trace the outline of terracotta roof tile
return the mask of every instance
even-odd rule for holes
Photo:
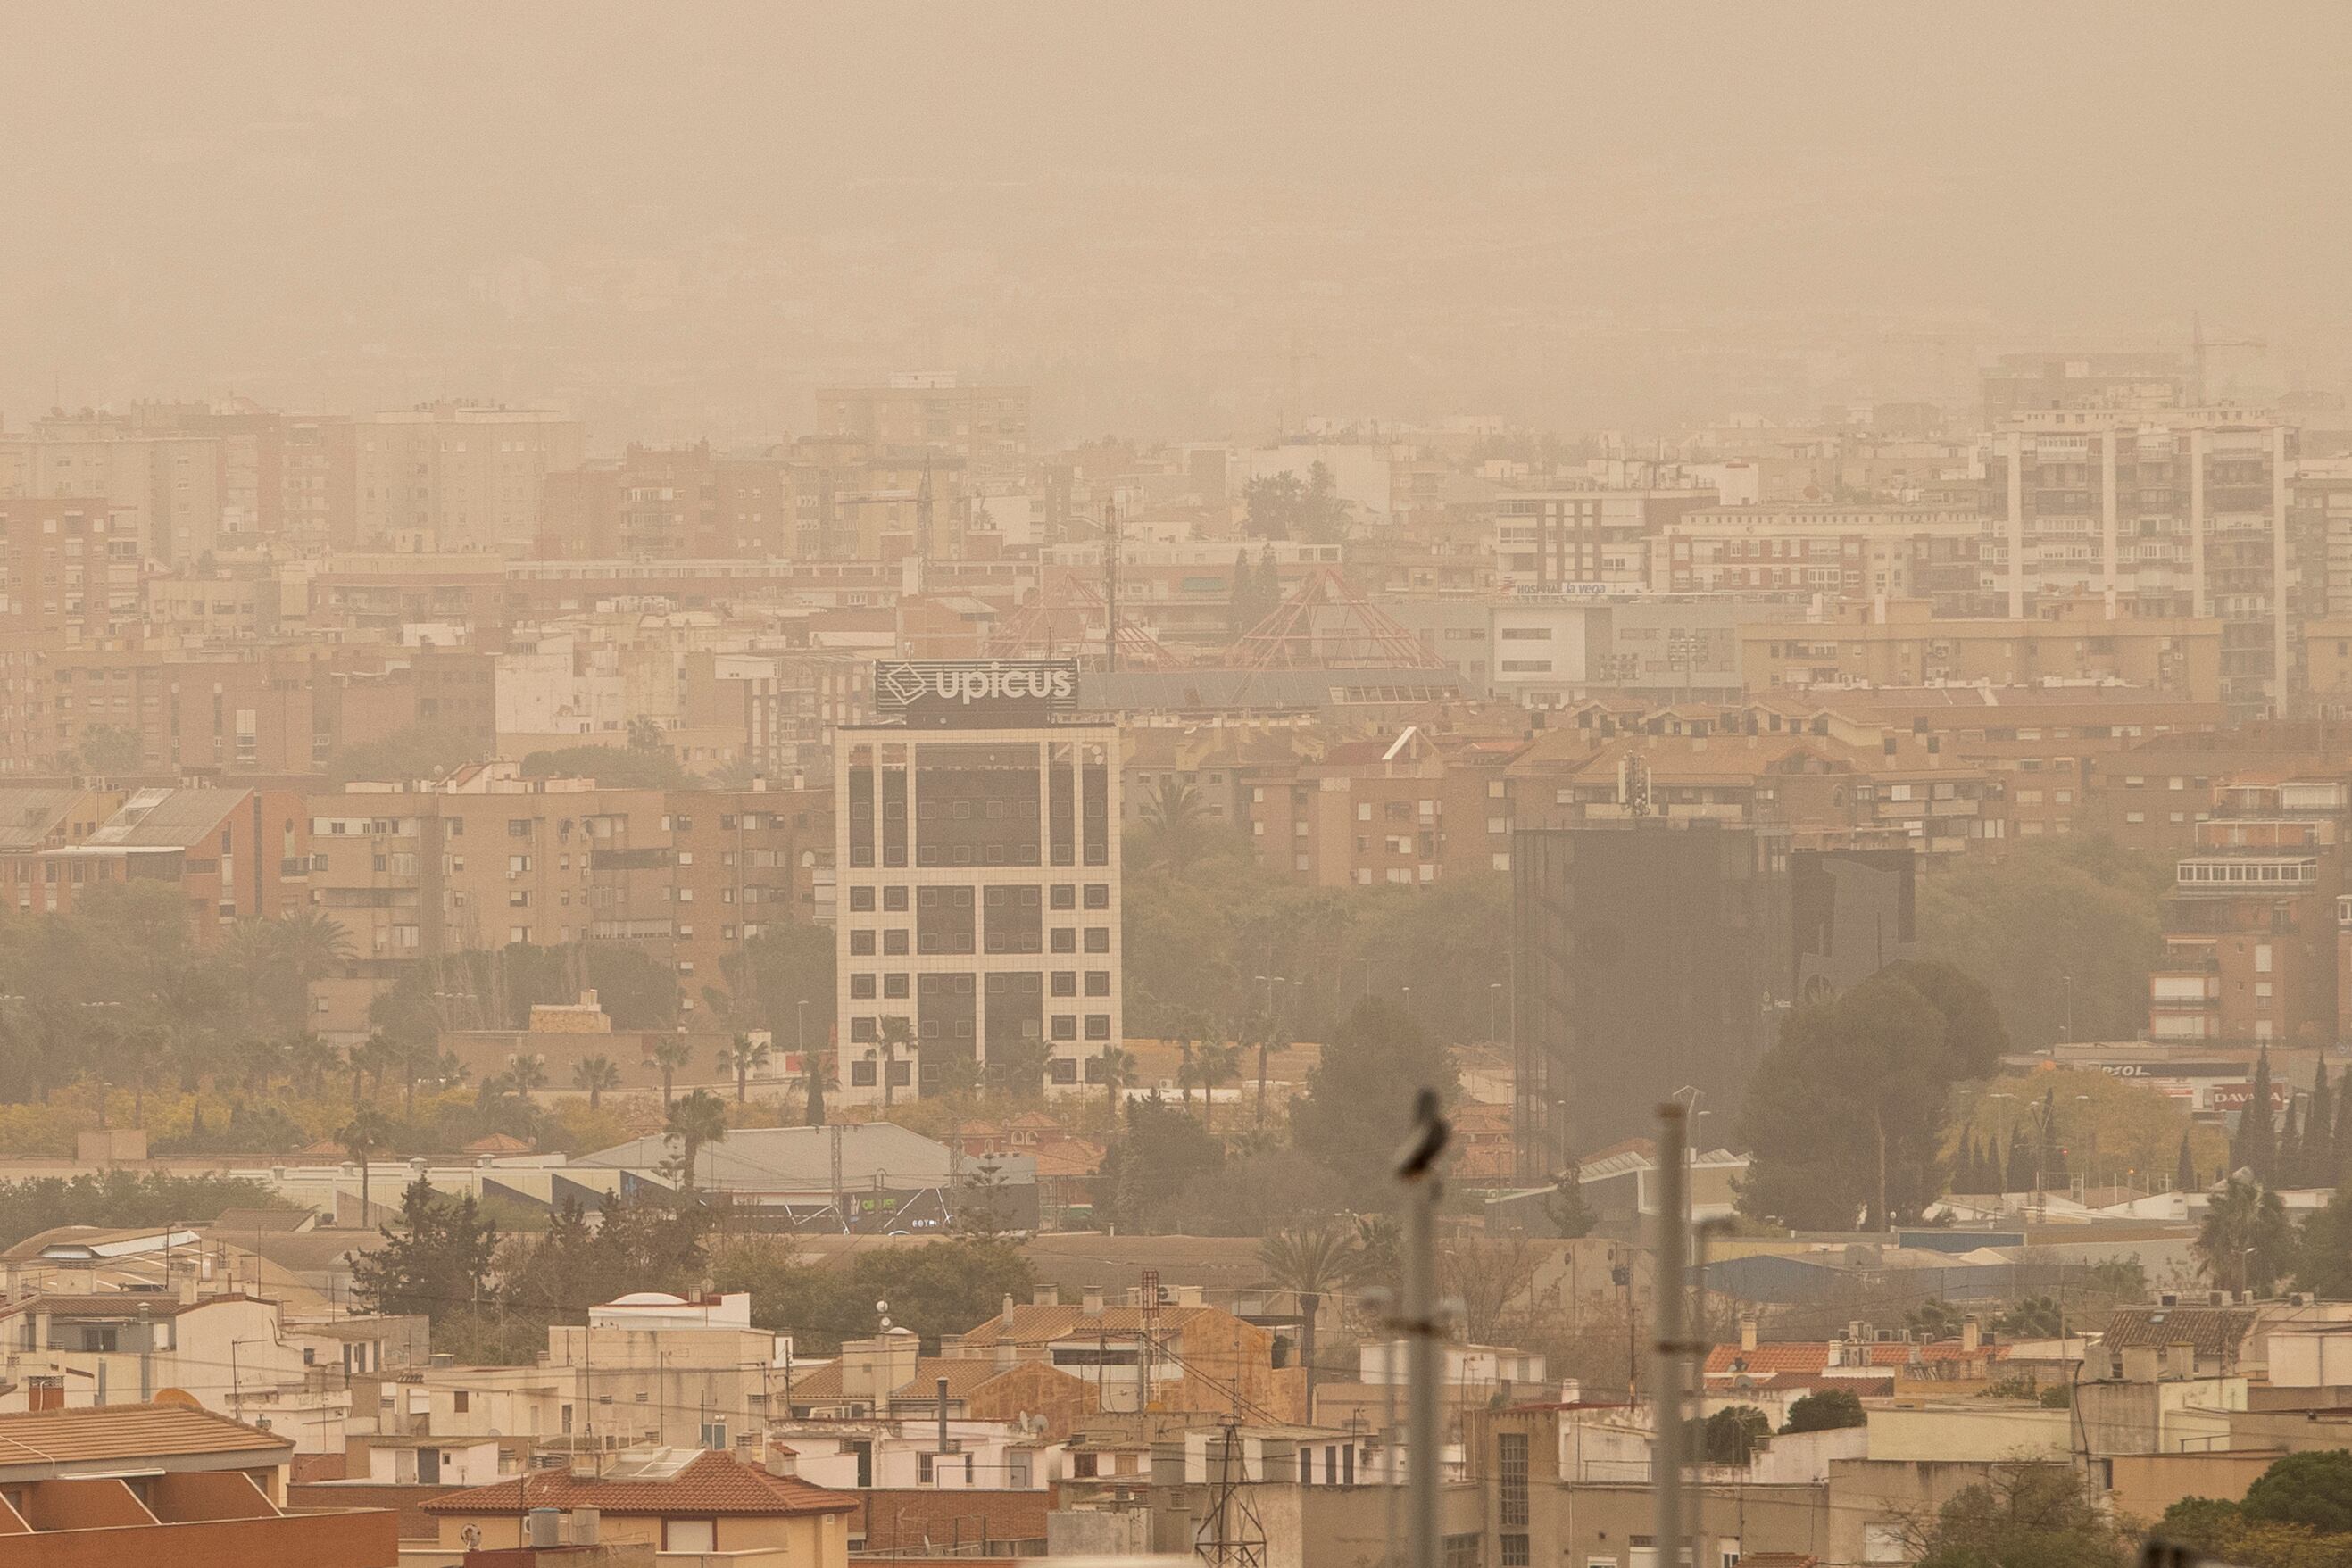
[[[2178,1306],[2123,1308],[2112,1312],[2103,1341],[2108,1348],[2160,1348],[2178,1343],[2189,1343],[2200,1355],[2221,1355],[2234,1353],[2254,1324],[2256,1314],[2252,1309]]]
[[[131,1404],[0,1416],[0,1468],[52,1461],[148,1459],[184,1454],[291,1451],[291,1438],[258,1429],[207,1411],[173,1405]]]
[[[773,1476],[727,1453],[710,1452],[697,1458],[674,1478],[667,1480],[576,1479],[567,1469],[550,1469],[443,1496],[422,1505],[424,1511],[436,1515],[513,1515],[536,1508],[594,1507],[604,1513],[649,1515],[800,1515],[856,1511],[860,1505],[853,1496],[796,1478]]]

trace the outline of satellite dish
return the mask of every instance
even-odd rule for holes
[[[202,1406],[199,1401],[186,1391],[175,1386],[168,1386],[156,1392],[152,1402],[158,1406],[192,1410],[201,1410]]]
[[[468,1524],[461,1530],[461,1542],[469,1552],[479,1548],[483,1536],[480,1528],[476,1525]]]

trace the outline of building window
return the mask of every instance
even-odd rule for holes
[[[1094,954],[1107,954],[1110,947],[1110,932],[1107,926],[1087,927],[1086,931],[1085,951]]]
[[[1105,1014],[1090,1014],[1086,1017],[1085,1030],[1086,1038],[1090,1040],[1107,1041],[1111,1038],[1109,1015]]]
[[[1528,1438],[1525,1433],[1507,1433],[1497,1435],[1498,1512],[1500,1528],[1507,1530],[1525,1530],[1528,1522]],[[1521,1536],[1520,1563],[1525,1563],[1525,1536]]]

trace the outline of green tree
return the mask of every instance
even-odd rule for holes
[[[359,780],[404,784],[436,777],[486,756],[489,749],[481,735],[452,725],[429,724],[411,727],[378,739],[348,745],[331,758],[326,771],[330,781],[335,785]]]
[[[1459,1095],[1459,1079],[1450,1051],[1430,1040],[1413,1019],[1388,1002],[1374,1000],[1359,1004],[1336,1030],[1290,1113],[1296,1146],[1341,1176],[1368,1197],[1389,1191],[1388,1164],[1411,1128],[1412,1107],[1421,1090],[1434,1089],[1447,1104]]]
[[[719,1064],[722,1071],[731,1072],[735,1079],[739,1104],[748,1100],[748,1085],[750,1075],[766,1063],[772,1053],[770,1046],[744,1033],[737,1033],[720,1056]]]
[[[1300,1354],[1310,1399],[1318,1371],[1315,1355],[1317,1320],[1324,1296],[1345,1288],[1354,1279],[1359,1254],[1351,1238],[1336,1225],[1328,1222],[1282,1229],[1265,1238],[1258,1257],[1271,1284],[1295,1296],[1300,1319]]]
[[[1967,1488],[1946,1503],[1918,1545],[1920,1568],[2119,1568],[2128,1556],[2123,1532],[2089,1497],[2071,1466],[2047,1461],[1997,1466],[1989,1480]]]
[[[584,745],[527,752],[520,768],[525,778],[590,779],[603,789],[685,789],[693,782],[666,744],[648,748],[635,745],[634,734],[628,746]]]
[[[2107,839],[2071,836],[2021,841],[1998,860],[1975,862],[1921,884],[1917,913],[1920,956],[1944,961],[1995,988],[1995,998],[2009,1033],[2023,1048],[2053,1044],[2065,1033],[2070,1003],[2075,1040],[2134,1038],[2147,1023],[2147,974],[2161,963],[2163,900],[2174,884],[2174,867],[2166,858],[2121,848]]]
[[[2308,1215],[2299,1230],[2294,1269],[2296,1287],[2326,1301],[2352,1301],[2352,1188],[2338,1186],[2324,1207]]]
[[[2217,1288],[2268,1293],[2273,1282],[2291,1267],[2294,1235],[2278,1192],[2232,1178],[2211,1197],[2193,1246],[2205,1273]]]
[[[1567,1167],[1554,1181],[1553,1189],[1545,1199],[1545,1211],[1556,1235],[1564,1239],[1577,1239],[1589,1236],[1597,1221],[1583,1195],[1580,1165],[1571,1159]]]
[[[681,1191],[690,1191],[695,1187],[697,1161],[703,1147],[724,1139],[728,1133],[724,1103],[706,1089],[697,1089],[669,1105],[665,1119],[665,1138],[679,1147],[677,1164]]]
[[[1782,1433],[1792,1434],[1865,1426],[1868,1417],[1857,1396],[1848,1389],[1822,1389],[1801,1396],[1790,1405]]]
[[[353,1260],[354,1291],[371,1310],[382,1313],[426,1315],[437,1323],[454,1315],[473,1311],[491,1297],[490,1278],[499,1239],[495,1227],[483,1215],[470,1192],[454,1200],[442,1198],[421,1177],[404,1191],[398,1228],[383,1228],[384,1246]]]
[[[985,1239],[1001,1238],[1011,1226],[1011,1198],[1002,1164],[993,1160],[981,1160],[971,1166],[956,1186],[951,1228],[957,1234]]]
[[[2249,1488],[2240,1508],[2246,1518],[2262,1522],[2301,1526],[2321,1533],[2339,1534],[2352,1531],[2352,1452],[2339,1449],[2293,1453],[2277,1459]]]
[[[1154,784],[1142,816],[1144,841],[1152,862],[1181,876],[1203,852],[1212,828],[1204,804],[1189,780],[1165,777]]]
[[[574,1086],[585,1092],[591,1111],[600,1108],[602,1093],[620,1089],[623,1076],[619,1068],[609,1057],[599,1054],[584,1058],[575,1064],[573,1074]]]
[[[2000,1019],[1985,988],[1946,964],[1903,961],[1831,998],[1806,1003],[1792,1011],[1750,1086],[1739,1124],[1752,1160],[1739,1197],[1746,1212],[1803,1228],[1847,1228],[1864,1215],[1872,1229],[1912,1222],[1945,1189],[1940,1157],[1946,1140],[1945,1112],[1953,1084],[1988,1073],[2008,1044]]]
[[[138,730],[124,727],[92,725],[86,729],[75,754],[78,771],[111,779],[138,773],[144,765],[143,746]]]
[[[2231,1151],[2232,1169],[2248,1169],[2258,1182],[2268,1184],[2274,1180],[2277,1151],[2275,1118],[2271,1108],[2273,1094],[2271,1068],[2266,1046],[2261,1048],[2247,1105],[2242,1110]]]
[[[1104,1086],[1108,1125],[1114,1129],[1118,1126],[1124,1091],[1136,1081],[1136,1062],[1132,1053],[1120,1047],[1113,1045],[1105,1047],[1096,1059],[1098,1080]]]
[[[336,1140],[360,1166],[362,1180],[362,1224],[372,1223],[371,1182],[373,1155],[389,1147],[393,1131],[386,1118],[372,1106],[358,1109],[336,1134]]]
[[[1125,1127],[1109,1141],[1097,1186],[1096,1208],[1126,1230],[1151,1229],[1155,1216],[1180,1195],[1194,1178],[1223,1167],[1223,1146],[1181,1108],[1170,1104],[1156,1094],[1126,1103]]]
[[[40,1232],[70,1224],[120,1229],[178,1222],[217,1215],[228,1207],[288,1208],[293,1207],[265,1183],[215,1176],[181,1176],[157,1172],[136,1174],[120,1168],[70,1177],[34,1177],[17,1181],[0,1181],[0,1249],[9,1248]]]
[[[1759,1449],[1768,1444],[1772,1428],[1766,1414],[1751,1406],[1738,1405],[1723,1407],[1706,1417],[1703,1427],[1703,1447],[1706,1461],[1712,1465],[1746,1467]]]
[[[902,1052],[911,1055],[914,1040],[911,1025],[904,1016],[891,1015],[881,1018],[878,1024],[878,1073],[883,1092],[883,1109],[886,1119],[894,1103],[897,1075],[894,1068],[902,1058]]]
[[[1202,1090],[1203,1129],[1213,1132],[1214,1092],[1219,1086],[1234,1079],[1239,1072],[1239,1054],[1237,1046],[1223,1040],[1205,1040],[1196,1048],[1193,1060],[1193,1079]]]
[[[692,1063],[692,1047],[688,1040],[681,1036],[677,1038],[665,1037],[653,1041],[646,1052],[646,1062],[660,1077],[665,1113],[673,1104],[676,1075]]]

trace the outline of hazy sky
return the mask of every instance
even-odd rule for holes
[[[1195,425],[1253,416],[1235,387],[1395,413],[1513,396],[1518,375],[1494,368],[1514,341],[1623,330],[1699,333],[1713,354],[1919,327],[2179,337],[2189,315],[2273,339],[2288,374],[2340,384],[2347,349],[2341,299],[2352,225],[2352,7],[2104,5],[930,5],[99,6],[0,4],[0,412],[14,424],[49,402],[250,390],[278,401],[396,402],[439,392],[560,397],[656,427],[745,413],[748,430],[805,423],[799,389],[825,375],[919,361],[1068,382],[1079,418]],[[1665,412],[1677,392],[1595,350],[1595,370]],[[1861,367],[1857,386],[1893,393],[1887,371]],[[1728,393],[1694,388],[1688,413]]]

